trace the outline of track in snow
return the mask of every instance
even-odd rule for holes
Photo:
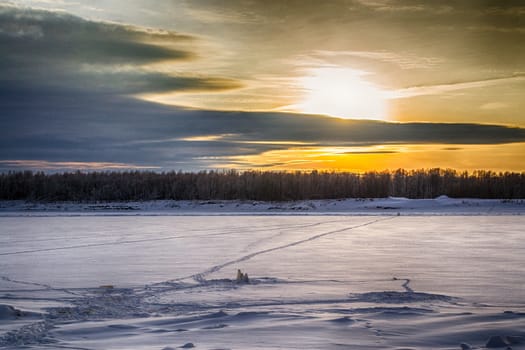
[[[237,259],[226,262],[212,267],[200,273],[185,277],[173,280],[174,281],[180,281],[191,278],[199,282],[204,282],[206,276],[219,271],[228,266],[246,261],[256,256],[295,246],[316,240],[323,237],[343,232],[362,227],[368,226],[381,221],[391,220],[396,217],[387,217],[374,220],[361,224],[336,230],[330,231],[312,236],[286,244],[254,252],[243,256]]]

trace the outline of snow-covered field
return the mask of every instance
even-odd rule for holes
[[[27,208],[30,203],[4,202],[0,204],[0,349],[170,349],[183,348],[210,349],[439,349],[500,348],[525,349],[525,205],[521,202],[438,199],[422,202],[391,198],[383,200],[314,201],[282,204],[229,202],[207,203],[186,202],[170,209],[174,202],[127,203],[137,209],[115,208],[124,204],[103,204],[108,208],[86,209],[86,204]],[[238,268],[249,274],[250,283],[238,283],[235,279]],[[302,205],[311,209],[291,209]],[[281,209],[267,208],[279,205]]]

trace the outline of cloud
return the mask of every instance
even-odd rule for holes
[[[99,91],[132,94],[138,94],[146,92],[151,93],[174,92],[180,91],[189,92],[202,92],[209,91],[216,92],[239,88],[243,85],[237,80],[219,77],[193,76],[172,76],[160,73],[150,72],[141,72],[133,71],[131,72],[114,72],[107,74],[92,74],[90,78],[93,84],[92,88]]]
[[[152,166],[139,166],[132,164],[100,162],[53,162],[41,160],[0,160],[0,169],[25,169],[48,170],[126,170],[150,170],[157,169],[160,167]]]
[[[518,33],[519,34],[525,34],[525,26],[509,27],[505,27],[490,25],[486,25],[482,26],[470,26],[466,28],[470,31],[479,32],[490,32],[506,34]]]
[[[244,159],[274,151],[294,153],[294,149],[319,148],[340,149],[352,152],[384,152],[392,149],[370,147],[377,145],[424,144],[496,144],[518,142],[525,142],[525,129],[493,125],[422,123],[392,123],[369,121],[345,120],[313,115],[259,112],[226,112],[180,109],[108,94],[87,94],[81,91],[69,90],[45,91],[3,87],[0,91],[0,103],[2,110],[0,121],[0,160],[4,161],[3,167],[21,168],[23,161],[40,161],[69,164],[80,163],[106,164],[110,163],[130,167],[196,170],[227,165],[237,158]],[[25,95],[25,99],[13,98]]]
[[[385,150],[383,151],[349,151],[344,153],[347,154],[384,154],[390,154],[399,153],[399,151],[390,150]]]
[[[525,74],[514,74],[516,75],[505,77],[493,78],[475,81],[462,82],[443,84],[423,86],[416,86],[398,90],[392,93],[391,98],[403,98],[426,95],[440,95],[449,92],[467,89],[487,87],[492,86],[517,82],[521,82],[525,81]]]
[[[10,85],[92,90],[101,93],[132,94],[180,91],[221,91],[241,87],[241,82],[229,78],[185,73],[167,74],[156,70],[150,65],[163,62],[189,62],[198,58],[199,40],[192,36],[175,32],[107,22],[99,22],[87,20],[62,12],[38,10],[7,5],[0,5],[0,49],[2,53],[0,60],[0,85]]]
[[[195,40],[194,37],[169,31],[157,30],[128,25],[114,23],[89,21],[63,12],[56,12],[0,5],[0,32],[1,44],[11,49],[6,51],[9,56],[14,55],[20,56],[32,55],[34,59],[51,62],[55,61],[81,63],[145,63],[166,60],[186,60],[194,58],[194,53],[177,47]]]
[[[316,52],[315,56],[319,56],[323,58],[345,58],[343,57],[351,58],[353,57],[374,60],[394,64],[403,69],[427,69],[434,68],[444,61],[444,58],[434,57],[428,57],[415,55],[414,53],[399,53],[391,51],[334,51],[320,50]]]
[[[102,11],[95,16],[76,1],[47,4],[93,18],[118,19],[135,25],[85,19],[64,12],[39,10],[13,5],[0,5],[0,159],[11,162],[3,166],[20,167],[38,161],[48,162],[52,166],[83,164],[148,167],[159,166],[165,169],[196,169],[236,163],[246,165],[246,156],[287,152],[300,164],[294,149],[347,147],[355,154],[380,154],[388,151],[368,151],[374,145],[426,144],[455,145],[525,142],[524,128],[473,124],[416,123],[403,124],[345,120],[312,115],[259,112],[228,112],[175,108],[129,98],[138,95],[172,96],[171,92],[197,92],[194,105],[227,109],[242,107],[261,110],[289,104],[300,97],[302,87],[292,85],[305,70],[293,58],[323,56],[324,62],[343,65],[372,73],[368,77],[379,85],[395,91],[394,98],[442,94],[467,89],[513,85],[523,82],[524,60],[522,10],[515,13],[517,1],[497,1],[471,2],[443,1],[438,5],[416,0],[338,0],[323,2],[306,0],[272,1],[197,0],[183,4],[159,0],[95,1]],[[512,97],[491,95],[487,92],[464,109],[455,111],[461,117],[475,120],[471,113],[497,114],[492,110],[503,107],[486,101],[498,100],[510,104],[505,114],[518,110]],[[186,31],[200,35],[188,35],[177,31],[146,28],[145,24]],[[223,91],[241,88],[244,81],[249,82],[247,90],[227,94]],[[275,161],[268,159],[266,164],[282,164],[276,155]],[[35,4],[30,0],[18,3]]]
[[[457,81],[481,81],[493,75],[508,75],[524,69],[523,3],[511,1],[443,1],[438,3],[412,0],[376,0],[372,1],[336,0],[325,2],[302,0],[281,1],[193,0],[189,2],[153,0],[126,0],[95,1],[95,5],[104,10],[95,14],[77,1],[41,3],[29,0],[18,0],[18,4],[60,8],[83,16],[108,20],[115,19],[135,25],[87,20],[60,12],[25,9],[13,6],[1,19],[3,36],[18,44],[9,46],[21,52],[7,54],[10,65],[5,67],[6,57],[0,57],[0,71],[11,79],[36,79],[40,82],[109,90],[122,89],[121,93],[127,93],[126,85],[133,92],[164,92],[174,83],[176,92],[184,91],[187,81],[166,84],[153,76],[149,80],[159,84],[159,89],[136,81],[151,73],[162,74],[169,69],[173,73],[167,78],[180,77],[200,78],[196,84],[215,78],[226,79],[230,76],[239,80],[217,85],[206,83],[196,96],[175,99],[175,103],[208,108],[256,110],[277,108],[297,103],[302,90],[283,81],[273,80],[271,87],[260,87],[262,75],[292,79],[302,73],[294,58],[314,55],[319,51],[333,55],[330,59],[334,64],[371,72],[374,83],[387,89],[433,85]],[[106,74],[81,71],[84,64],[102,65],[116,71],[125,64],[142,73],[128,77],[120,71]],[[213,93],[242,86],[249,88],[218,95]],[[143,25],[174,29],[170,30],[147,30]],[[49,43],[50,53],[38,46],[37,42]],[[174,64],[165,64],[164,72],[156,71],[166,60]],[[67,28],[61,32],[52,30],[53,26]],[[27,43],[26,50],[21,50],[20,43]],[[172,103],[169,98],[163,98],[162,103]],[[204,89],[210,92],[209,96],[202,96]],[[465,110],[463,115],[475,113]],[[193,75],[198,70],[203,76]],[[177,31],[182,31],[196,35],[183,34]],[[214,77],[219,72],[225,76]]]
[[[496,110],[508,108],[509,106],[508,104],[500,102],[488,102],[490,103],[486,103],[480,106],[480,109],[487,110]]]
[[[260,23],[261,19],[256,15],[252,13],[246,13],[226,10],[222,7],[218,7],[211,10],[204,8],[194,8],[190,7],[185,10],[191,17],[198,21],[206,23],[218,23],[222,24],[226,23],[235,24]]]

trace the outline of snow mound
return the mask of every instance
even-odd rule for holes
[[[524,337],[518,336],[503,336],[497,335],[499,336],[491,336],[488,340],[485,346],[487,348],[507,348],[511,345],[514,345],[522,343],[525,339]]]
[[[23,316],[23,312],[9,305],[6,305],[0,304],[0,321],[5,320],[9,320],[18,318],[22,316]]]
[[[188,343],[187,343],[181,346],[180,348],[186,349],[190,348],[194,348],[196,346],[192,343],[190,342]]]
[[[410,199],[406,197],[399,197],[389,196],[388,198],[389,200],[402,201],[410,201]]]
[[[341,324],[351,324],[355,322],[353,319],[348,316],[344,316],[342,317],[330,320],[331,322]]]

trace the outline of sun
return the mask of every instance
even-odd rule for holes
[[[365,80],[367,73],[362,71],[348,68],[336,67],[322,67],[309,70],[306,76],[299,78],[299,84],[305,91],[305,96],[302,102],[294,106],[300,112],[315,114],[323,114],[348,119],[365,119],[386,120],[387,116],[387,96],[386,92],[378,88],[371,83]]]

